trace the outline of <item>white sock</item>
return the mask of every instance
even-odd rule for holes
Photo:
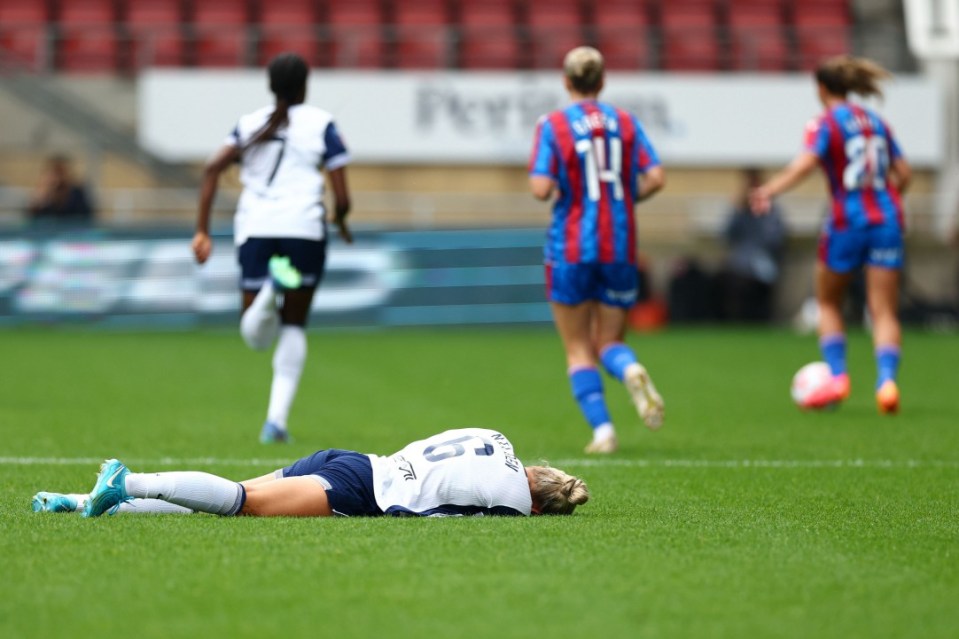
[[[73,499],[76,501],[77,505],[75,512],[78,512],[83,510],[86,502],[89,498],[89,494],[66,494],[65,496]]]
[[[607,422],[593,429],[593,441],[602,441],[615,436],[614,426],[610,423]]]
[[[234,515],[238,513],[243,504],[245,492],[240,484],[211,474],[193,471],[177,471],[148,474],[132,473],[127,475],[125,485],[127,494],[135,498],[148,499],[157,499],[184,507],[191,510],[222,515]]]
[[[137,498],[127,502],[120,503],[118,513],[149,514],[191,514],[195,512],[191,509],[158,499]]]
[[[272,282],[268,279],[261,288],[251,304],[241,316],[240,331],[245,342],[252,350],[265,350],[273,344],[279,330],[280,320],[276,305],[276,295]]]
[[[294,400],[307,355],[307,342],[304,329],[299,326],[283,325],[280,331],[273,359],[273,374],[267,420],[285,430],[290,409]]]

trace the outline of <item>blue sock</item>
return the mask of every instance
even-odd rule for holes
[[[602,380],[599,371],[594,367],[572,369],[569,374],[573,394],[583,414],[593,429],[611,422],[603,393]]]
[[[824,360],[829,366],[834,376],[846,373],[846,340],[844,335],[840,333],[826,335],[820,338],[820,349]]]
[[[877,363],[878,375],[876,387],[877,389],[887,380],[896,380],[900,359],[900,347],[896,345],[885,345],[877,348],[875,354]]]
[[[603,365],[609,374],[615,377],[622,382],[624,378],[624,374],[625,370],[630,364],[637,363],[637,359],[633,351],[625,343],[617,342],[606,347],[601,354],[601,360]]]

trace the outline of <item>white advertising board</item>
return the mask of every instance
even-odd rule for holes
[[[524,164],[528,158],[535,122],[540,115],[567,102],[558,73],[468,73],[312,72],[307,101],[332,112],[357,163],[461,163]],[[603,98],[638,114],[665,163],[677,165],[728,166],[783,163],[799,150],[804,124],[820,110],[810,75],[676,75],[610,73]],[[225,71],[150,70],[139,76],[138,135],[143,146],[170,161],[197,161],[214,153],[241,114],[272,102],[263,70]],[[886,100],[874,104],[892,124],[909,158],[917,165],[936,166],[943,154],[943,109],[939,90],[929,79],[902,76],[887,85]]]

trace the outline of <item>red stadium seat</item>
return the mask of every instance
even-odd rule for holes
[[[790,67],[790,52],[783,28],[783,14],[778,3],[759,3],[754,0],[740,0],[729,6],[728,21],[728,29],[730,41],[730,67],[735,70],[764,71],[784,71]]]
[[[0,55],[0,66],[4,66],[7,62],[34,70],[41,70],[48,67],[51,59],[48,36],[48,24],[49,14],[46,5],[41,2],[26,2],[22,0],[0,0]]]
[[[147,3],[140,0],[126,0],[123,13],[126,32],[130,40],[129,51],[133,68],[141,68],[149,66],[181,66],[185,60],[185,43],[182,32],[183,17],[179,0],[151,0]]]
[[[521,66],[521,51],[516,31],[516,16],[514,4],[508,0],[488,0],[481,2],[469,0],[461,0],[459,9],[461,42],[460,59],[462,67],[468,69],[511,69]]]
[[[280,53],[291,52],[299,54],[312,66],[320,62],[320,48],[317,36],[317,28],[318,18],[315,0],[266,0],[260,3],[258,63],[262,66],[268,64],[270,60]]]
[[[649,19],[645,0],[612,0],[594,5],[592,18],[596,44],[604,56],[607,68],[614,70],[633,70],[651,67]]]
[[[799,65],[802,70],[813,70],[823,59],[837,55],[851,53],[851,47],[849,25],[850,18],[848,8],[845,2],[824,2],[820,0],[805,0],[801,3],[795,3],[793,20],[798,51]]]
[[[381,3],[377,0],[351,0],[347,2],[333,1],[328,4],[327,14],[329,41],[331,45],[332,64],[339,67],[362,68],[378,68],[383,65],[386,51],[386,46],[382,26]]]
[[[249,19],[246,2],[242,0],[192,0],[193,10],[192,19],[194,36],[194,52],[196,64],[200,66],[213,67],[232,67],[241,66],[247,63],[248,29]]]
[[[713,2],[682,0],[675,0],[661,7],[663,68],[672,71],[717,71],[721,65],[721,57],[717,37],[717,19],[716,8]]]
[[[531,42],[531,65],[535,68],[557,68],[561,67],[565,53],[575,47],[585,44],[585,38],[581,27],[582,17],[578,0],[551,0],[547,2],[531,3],[527,14],[527,27]]]
[[[451,32],[449,25],[450,18],[445,0],[420,0],[414,3],[397,0],[394,4],[394,39],[397,65],[401,68],[441,68],[451,66],[453,59]]]
[[[67,71],[113,71],[117,68],[119,57],[119,44],[117,28],[117,17],[113,0],[71,0],[60,3],[58,15],[59,36],[58,59],[58,68]]]

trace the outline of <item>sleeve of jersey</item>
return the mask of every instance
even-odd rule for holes
[[[541,176],[556,179],[558,175],[557,156],[555,149],[554,137],[552,126],[544,116],[538,121],[534,137],[533,146],[529,164],[529,175],[534,176]]]
[[[324,133],[325,152],[322,157],[323,162],[326,169],[331,171],[346,166],[350,161],[350,156],[334,123],[331,121],[327,126]]]
[[[230,134],[226,137],[223,143],[226,146],[231,146],[239,148],[241,145],[240,139],[239,122],[233,129]]]
[[[639,173],[645,173],[655,167],[660,165],[660,161],[656,152],[638,119],[633,115],[633,122],[635,129],[636,141],[633,161]]]
[[[827,153],[829,145],[829,131],[822,120],[818,119],[814,119],[807,123],[804,135],[803,149],[821,158],[825,157]]]

